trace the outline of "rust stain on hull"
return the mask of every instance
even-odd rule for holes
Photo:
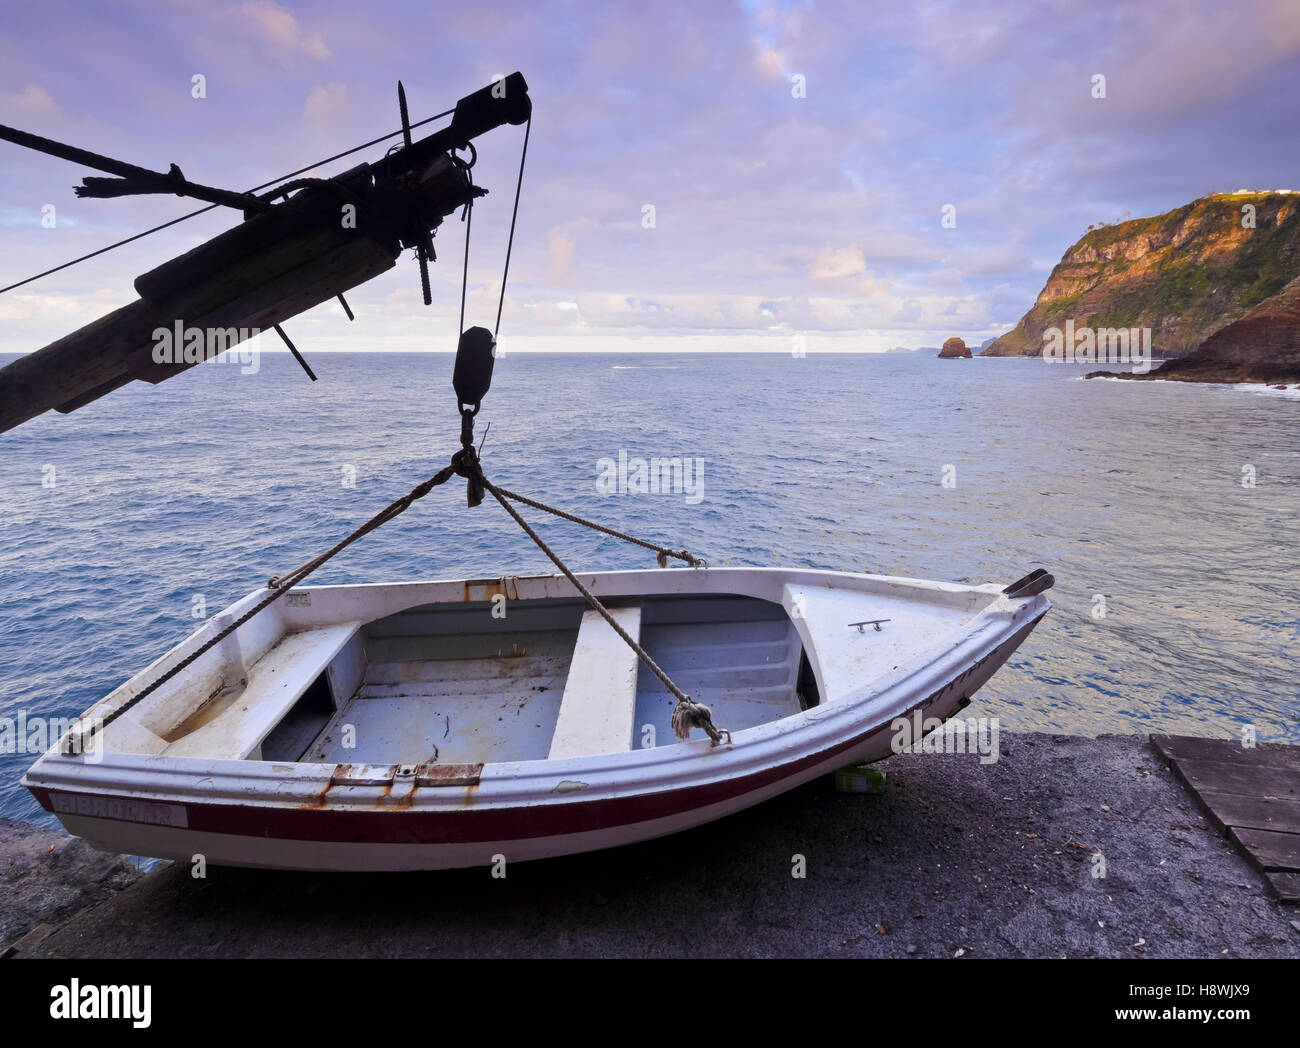
[[[325,808],[328,804],[328,796],[334,785],[333,781],[329,781],[325,786],[323,790],[319,793],[314,801],[304,804],[296,806],[303,810],[317,810]]]
[[[417,794],[423,788],[465,787],[466,792],[464,802],[466,806],[472,801],[480,780],[483,764],[438,764],[431,760],[416,767],[406,775],[396,775],[383,781],[378,781],[364,772],[365,765],[337,764],[330,780],[313,801],[294,806],[303,810],[319,810],[330,807],[330,793],[335,785],[377,785],[381,787],[378,802],[361,810],[400,810],[412,808]],[[399,784],[406,790],[394,794],[394,787]]]
[[[490,601],[498,597],[507,597],[506,592],[500,580],[468,580],[463,583],[462,601],[467,603]]]
[[[439,764],[432,762],[427,762],[419,767],[416,772],[416,782],[418,786],[425,787],[452,786],[477,786],[480,780],[483,763],[467,764]]]

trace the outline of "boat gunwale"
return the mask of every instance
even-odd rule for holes
[[[486,579],[354,583],[296,586],[258,614],[273,614],[281,628],[280,640],[287,633],[356,621],[362,626],[388,616],[430,605],[472,603],[468,596],[470,585],[505,590],[507,581],[516,593],[520,584],[542,588],[540,594],[511,598],[525,600],[582,598],[563,574],[507,575]],[[662,579],[676,575],[708,579],[779,579],[777,590],[792,581],[807,581],[833,588],[832,579],[875,584],[933,593],[1001,595],[1000,583],[968,584],[806,568],[755,568],[751,567],[701,568],[671,568],[665,569],[629,569],[581,573],[581,577],[598,597],[607,584],[651,578]],[[77,719],[87,721],[116,714],[119,705],[128,705],[137,690],[192,653],[228,623],[239,618],[265,596],[260,588],[240,598],[86,709]],[[286,602],[289,595],[319,592],[337,596],[346,591],[377,593],[384,590],[404,594],[402,603],[373,617],[331,616],[319,623]],[[408,600],[405,594],[432,588],[464,591],[462,600]],[[748,596],[780,604],[779,595],[733,589],[697,592],[713,596]],[[690,591],[650,588],[627,596],[682,596]],[[59,748],[56,742],[39,761]],[[557,586],[562,592],[549,592]]]
[[[336,764],[116,753],[106,752],[97,763],[48,751],[32,765],[21,782],[30,789],[83,793],[169,803],[285,808],[320,807],[326,794],[332,811],[436,812],[463,809],[471,797],[473,810],[568,804],[693,788],[816,756],[858,736],[864,738],[945,691],[971,668],[979,666],[1023,630],[1026,635],[1051,606],[1046,597],[1002,598],[996,585],[933,584],[988,594],[992,599],[966,623],[960,643],[944,650],[925,649],[890,673],[865,682],[856,693],[734,733],[733,743],[713,747],[704,738],[612,754],[543,760],[484,763],[477,787],[417,787],[402,795],[399,779],[387,786],[329,786]],[[776,576],[783,587],[791,575],[808,572],[761,569],[720,569]],[[820,578],[897,581],[889,577],[817,571]],[[310,587],[317,590],[362,589],[392,585],[376,583],[359,586]],[[639,572],[607,572],[603,578],[643,574]],[[577,784],[570,790],[555,792],[560,782]],[[254,592],[217,618],[256,596]],[[549,581],[563,576],[532,576]]]

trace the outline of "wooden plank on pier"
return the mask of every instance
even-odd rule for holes
[[[1236,761],[1218,761],[1179,759],[1173,762],[1177,775],[1185,784],[1199,793],[1234,794],[1252,798],[1265,797],[1300,802],[1300,772],[1268,765],[1252,765]]]
[[[1295,903],[1300,902],[1300,874],[1285,872],[1267,872],[1264,876],[1281,902]]]
[[[1151,746],[1186,787],[1214,827],[1232,841],[1263,876],[1276,896],[1283,901],[1300,901],[1300,747],[1272,744],[1245,747],[1237,740],[1203,739],[1179,736],[1151,735]]]
[[[1196,759],[1239,763],[1251,766],[1265,766],[1285,768],[1300,771],[1300,747],[1273,743],[1259,743],[1252,747],[1243,746],[1240,741],[1153,734],[1150,738],[1151,743],[1167,760]]]
[[[1230,830],[1230,838],[1236,841],[1248,854],[1261,871],[1272,871],[1287,872],[1300,871],[1300,835],[1234,827]]]
[[[1254,829],[1300,834],[1300,802],[1279,799],[1272,797],[1254,797],[1203,790],[1199,792],[1206,814],[1219,832],[1226,835],[1228,828],[1233,826]]]

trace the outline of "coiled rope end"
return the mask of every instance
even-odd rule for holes
[[[713,723],[710,707],[686,698],[677,702],[672,714],[671,725],[677,739],[684,741],[689,739],[692,728],[700,728],[709,736],[712,746],[717,746],[725,735],[728,745],[732,741],[730,732],[716,727]]]

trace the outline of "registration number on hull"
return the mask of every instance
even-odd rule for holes
[[[182,805],[108,797],[51,792],[50,796],[51,808],[56,813],[184,828],[188,826],[186,808]]]

